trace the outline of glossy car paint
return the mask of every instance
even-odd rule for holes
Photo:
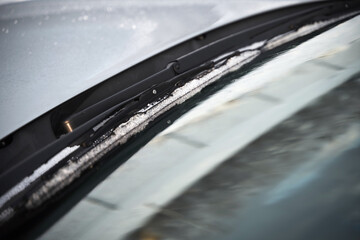
[[[269,10],[305,2],[300,0],[287,1],[214,1],[182,1],[178,2],[168,1],[78,1],[74,2],[66,1],[3,1],[0,7],[0,74],[1,83],[0,94],[0,139],[4,137],[60,104],[95,85],[116,74],[168,48],[202,33],[240,19]]]

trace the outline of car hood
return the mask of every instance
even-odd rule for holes
[[[162,51],[202,33],[243,18],[276,8],[304,2],[299,0],[289,1],[221,1],[207,1],[189,1],[123,1],[119,2],[113,1],[46,1],[4,2],[0,7],[0,52],[2,61],[0,63],[0,77],[1,81],[0,96],[1,111],[0,120],[0,138],[4,137],[60,104],[116,74]]]

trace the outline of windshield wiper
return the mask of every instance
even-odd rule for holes
[[[312,4],[308,9],[272,19],[266,22],[227,36],[172,61],[161,71],[138,82],[132,86],[121,91],[68,117],[63,121],[63,125],[69,132],[28,157],[2,173],[0,177],[0,196],[5,193],[16,184],[63,149],[73,144],[81,139],[80,143],[85,143],[84,148],[89,148],[94,140],[118,124],[127,119],[138,110],[142,108],[147,104],[168,94],[178,86],[177,84],[183,84],[193,76],[207,69],[209,69],[216,63],[211,60],[225,53],[233,52],[254,42],[265,41],[273,37],[295,29],[305,24],[331,18],[335,15],[339,15],[350,11],[344,3],[323,3],[313,6]],[[105,124],[95,131],[93,128],[105,119],[113,115]]]

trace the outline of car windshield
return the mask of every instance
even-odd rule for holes
[[[358,239],[359,183],[360,126],[358,106],[360,102],[360,29],[359,4],[355,2],[317,2],[257,1],[253,3],[226,1],[222,4],[214,1],[196,2],[107,2],[30,1],[0,4],[1,19],[0,52],[6,60],[0,64],[3,87],[0,91],[2,113],[0,159],[0,239],[260,239],[264,238],[279,239]]]

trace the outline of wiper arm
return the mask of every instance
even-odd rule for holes
[[[318,5],[305,10],[277,18],[248,29],[233,34],[227,37],[221,39],[181,57],[176,59],[168,64],[165,69],[137,83],[132,86],[113,95],[83,110],[68,117],[63,123],[64,127],[68,129],[69,133],[59,138],[20,162],[1,174],[0,179],[0,195],[2,195],[17,183],[30,174],[38,167],[46,162],[52,157],[63,149],[70,145],[89,132],[94,135],[84,140],[88,144],[106,131],[128,117],[130,113],[134,112],[153,100],[162,96],[176,87],[176,83],[187,81],[190,75],[193,76],[210,67],[214,64],[211,60],[225,53],[233,51],[254,42],[263,41],[278,35],[289,31],[308,22],[329,18],[332,13],[340,14],[342,9],[346,11],[343,3],[336,3],[326,3]],[[119,113],[112,118],[102,127],[94,133],[92,128],[108,117],[117,112]],[[161,86],[163,90],[154,96],[151,91]],[[124,111],[118,112],[123,108]]]

